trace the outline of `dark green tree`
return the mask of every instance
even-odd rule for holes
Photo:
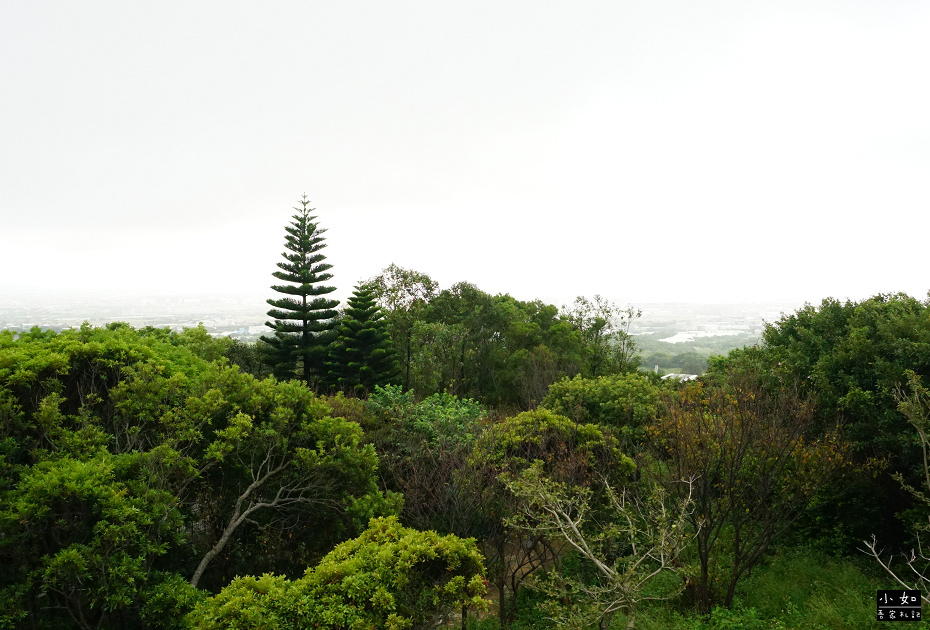
[[[275,320],[265,324],[274,330],[274,336],[264,336],[260,339],[266,344],[266,360],[277,378],[290,378],[297,372],[308,386],[325,373],[327,347],[333,339],[335,308],[340,302],[324,297],[336,289],[322,284],[333,277],[328,271],[333,266],[324,262],[326,257],[319,252],[325,247],[324,230],[319,227],[311,213],[314,209],[308,207],[310,202],[304,194],[290,225],[286,227],[284,262],[277,263],[279,270],[272,274],[275,278],[289,284],[272,285],[272,289],[286,297],[266,300],[273,307],[267,314]]]
[[[907,380],[907,369],[926,379],[930,376],[930,297],[922,301],[904,294],[880,294],[859,302],[824,299],[819,306],[809,305],[765,328],[761,350],[753,353],[738,353],[729,362],[732,370],[746,363],[759,363],[768,375],[802,382],[815,400],[817,426],[830,426],[839,416],[844,437],[852,444],[854,469],[825,489],[823,497],[799,522],[809,538],[833,551],[853,553],[863,540],[875,533],[883,540],[906,540],[908,523],[913,517],[904,512],[922,509],[892,476],[900,473],[906,485],[917,488],[924,480],[923,452],[905,417],[899,411],[895,393]]]
[[[388,509],[377,487],[377,455],[358,423],[333,415],[331,408],[298,381],[257,380],[219,359],[210,363],[197,354],[215,354],[201,327],[178,334],[161,328],[136,331],[124,323],[97,329],[87,324],[59,333],[37,329],[16,335],[0,330],[0,628],[180,629],[180,616],[201,596],[193,586],[215,592],[238,574],[274,571],[296,577],[341,541],[363,530],[370,517],[399,512],[400,497],[391,494]]]
[[[545,478],[573,491],[585,488],[590,492],[592,514],[599,514],[609,502],[606,488],[622,488],[636,469],[632,460],[620,451],[618,440],[609,432],[594,424],[583,424],[545,409],[536,409],[495,423],[477,437],[467,463],[461,494],[476,492],[481,499],[477,503],[468,534],[480,541],[491,583],[497,592],[499,616],[502,627],[509,628],[515,619],[517,596],[525,580],[535,571],[558,564],[560,552],[549,536],[511,525],[512,518],[525,510],[526,500],[516,497],[506,486],[506,482],[521,476],[529,468],[537,465]]]
[[[336,341],[331,345],[328,366],[328,381],[331,386],[341,389],[362,392],[371,392],[376,385],[387,385],[397,380],[399,376],[397,358],[382,310],[376,304],[374,291],[371,286],[363,284],[357,286],[339,323]]]

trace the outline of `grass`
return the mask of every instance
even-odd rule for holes
[[[676,602],[657,602],[642,606],[636,616],[636,628],[643,630],[771,630],[806,629],[814,630],[867,629],[887,627],[876,620],[876,590],[899,588],[876,566],[869,563],[867,558],[838,559],[806,548],[791,548],[780,550],[764,564],[754,568],[752,575],[741,581],[732,609],[716,608],[710,615],[702,616]],[[544,628],[549,626],[531,610],[522,610],[517,614],[521,621],[533,619],[532,625],[515,624],[515,630],[525,627]],[[495,619],[485,619],[480,630],[495,630],[500,627]],[[625,629],[627,620],[619,614],[611,627],[617,630]],[[930,628],[930,622],[905,622],[905,628]],[[523,603],[525,608],[536,607],[533,598],[527,597]]]
[[[867,629],[884,627],[876,619],[876,590],[897,588],[881,569],[868,563],[868,559],[838,559],[805,548],[781,549],[764,565],[756,567],[751,575],[739,584],[737,596],[732,609],[716,608],[710,616],[703,617],[687,611],[677,611],[671,606],[652,606],[638,616],[637,627],[646,630],[663,630],[673,628],[688,630],[721,630],[725,629],[768,630],[801,628],[814,630]],[[924,622],[907,622],[911,628],[929,626]]]

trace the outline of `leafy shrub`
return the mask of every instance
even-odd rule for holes
[[[419,402],[415,402],[412,391],[403,392],[399,386],[375,387],[368,401],[369,407],[376,416],[391,427],[391,441],[412,452],[417,452],[424,448],[439,450],[471,445],[477,433],[479,421],[487,415],[487,409],[476,401],[444,393],[434,394]]]
[[[384,628],[396,630],[432,628],[464,607],[484,607],[485,580],[483,563],[474,541],[403,528],[394,517],[372,519],[369,528],[359,537],[339,545],[316,566],[308,569],[302,578],[290,582],[282,576],[239,577],[215,596],[202,603],[187,617],[191,627],[197,630],[258,629],[270,630],[299,627],[332,628]]]
[[[540,406],[580,423],[592,423],[615,428],[626,452],[636,451],[643,438],[643,427],[655,419],[660,401],[661,389],[646,376],[638,373],[626,373],[594,378],[583,378],[579,375],[571,379],[566,378],[552,384]]]
[[[403,516],[405,524],[421,529],[430,529],[467,537],[477,535],[468,525],[473,519],[476,498],[461,485],[461,475],[472,446],[482,428],[482,422],[487,412],[480,403],[448,394],[435,394],[418,403],[411,392],[404,392],[398,386],[376,387],[367,402],[368,413],[375,418],[378,428],[369,434],[379,454],[383,476],[389,489],[403,493],[405,500]]]

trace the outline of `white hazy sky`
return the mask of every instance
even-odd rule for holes
[[[930,288],[927,259],[930,212],[930,6],[925,0],[683,1],[262,2],[36,2],[0,2],[0,292],[267,293],[293,207],[306,192],[328,234],[327,255],[341,295],[392,262],[428,273],[444,286],[465,279],[490,292],[560,303],[597,292],[621,302],[860,299],[879,292],[904,291],[923,299]]]

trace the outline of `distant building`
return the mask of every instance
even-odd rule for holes
[[[662,376],[662,380],[672,379],[676,379],[682,381],[689,381],[697,379],[699,375],[689,374],[669,374]]]

